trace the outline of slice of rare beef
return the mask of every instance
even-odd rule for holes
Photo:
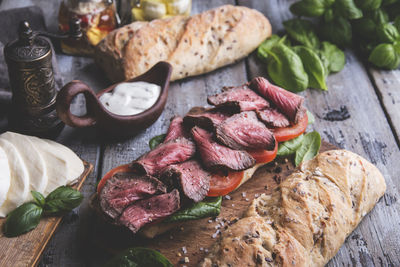
[[[257,149],[272,150],[275,148],[275,138],[273,134],[263,123],[259,121],[255,112],[253,111],[238,113],[234,115],[223,122],[216,127],[216,137],[219,142],[233,149],[240,150],[259,150]]]
[[[213,140],[213,134],[205,130],[198,127],[194,127],[191,132],[193,137],[195,141],[203,163],[206,168],[210,170],[214,170],[218,171],[221,170],[228,169],[236,171],[244,170],[251,167],[255,164],[255,159],[249,154],[245,151],[235,150],[222,145]]]
[[[161,144],[152,150],[131,163],[131,168],[142,174],[147,174],[152,176],[156,176],[162,173],[165,168],[166,167],[172,164],[183,162],[191,158],[195,153],[196,148],[194,142],[193,142],[186,138],[181,137]]]
[[[209,96],[207,100],[209,104],[221,107],[230,107],[235,110],[235,112],[249,111],[263,109],[269,107],[269,103],[264,98],[260,96],[252,90],[245,84],[241,86],[229,88],[221,93],[213,96]]]
[[[291,122],[297,123],[305,114],[306,110],[303,105],[304,98],[272,84],[269,81],[262,77],[258,77],[253,79],[250,83],[250,87],[254,90],[259,93],[272,103],[279,111],[286,115]]]
[[[195,126],[198,126],[205,129],[212,131],[214,131],[215,126],[217,125],[226,119],[231,115],[229,114],[216,109],[206,109],[201,107],[197,107],[192,109],[191,109],[188,114],[184,117],[183,122],[186,128],[190,129],[191,128]]]
[[[127,227],[135,234],[139,229],[145,225],[153,222],[167,217],[177,211],[180,207],[180,200],[179,191],[175,189],[169,193],[155,196],[147,199],[140,200],[129,206],[123,211],[122,215],[118,219],[119,223]]]
[[[164,143],[169,141],[172,140],[176,139],[180,137],[184,137],[188,138],[190,136],[186,131],[183,126],[183,118],[179,116],[177,116],[173,118],[169,126],[168,131],[165,138]]]
[[[185,196],[190,199],[196,202],[203,200],[209,190],[210,184],[211,174],[203,169],[199,162],[196,160],[190,160],[183,163],[173,165],[167,168],[162,176],[162,180],[167,184],[171,184],[181,189]]]
[[[147,175],[142,176],[131,173],[120,172],[122,173],[117,173],[107,181],[101,192],[99,197],[101,209],[112,218],[118,217],[126,207],[132,204],[136,201],[157,194],[166,193],[166,187],[162,182],[155,178]]]
[[[290,123],[286,116],[278,111],[277,109],[269,108],[266,109],[257,111],[257,115],[260,121],[261,120],[267,127],[272,128],[279,128],[286,127],[290,125]]]

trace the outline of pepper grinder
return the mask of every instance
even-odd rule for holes
[[[12,103],[8,118],[10,130],[42,137],[48,137],[59,133],[64,126],[63,122],[58,118],[55,108],[55,103],[57,91],[55,85],[52,62],[52,48],[51,43],[42,36],[60,39],[64,39],[72,37],[79,38],[82,34],[80,30],[79,20],[73,19],[70,24],[70,30],[67,34],[59,35],[36,31],[32,31],[28,22],[24,21],[20,22],[18,30],[18,39],[7,44],[4,49],[4,54],[8,69],[10,83],[12,94]]]

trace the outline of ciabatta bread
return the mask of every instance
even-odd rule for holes
[[[322,153],[312,160],[304,163],[292,174],[270,195],[263,195],[253,201],[244,218],[240,220],[225,231],[218,242],[200,265],[204,267],[213,266],[225,267],[230,266],[324,266],[337,252],[349,234],[354,230],[361,220],[373,207],[386,190],[386,185],[383,176],[375,166],[363,158],[351,152],[344,150],[333,150]]]
[[[226,5],[189,17],[178,16],[166,19],[160,19],[149,22],[136,22],[113,31],[97,45],[95,55],[96,61],[104,70],[109,78],[115,82],[126,80],[137,76],[147,71],[155,64],[160,61],[168,61],[173,67],[172,80],[176,80],[191,76],[205,73],[234,62],[246,56],[255,49],[265,39],[271,35],[271,26],[267,18],[258,11],[244,7]]]

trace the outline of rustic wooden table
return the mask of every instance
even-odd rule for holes
[[[346,50],[347,63],[343,71],[328,78],[329,92],[307,90],[302,94],[306,99],[307,108],[316,116],[316,122],[309,128],[319,131],[324,139],[339,147],[351,150],[371,160],[384,174],[388,187],[385,195],[373,210],[350,236],[337,254],[327,266],[400,266],[400,200],[400,163],[400,70],[390,71],[379,71],[371,67],[355,55],[354,51]],[[252,55],[246,59],[208,74],[172,83],[166,108],[160,118],[148,129],[124,142],[114,143],[105,143],[98,138],[102,134],[93,129],[73,129],[67,126],[57,140],[70,147],[85,160],[94,164],[94,171],[84,184],[83,189],[85,199],[82,205],[67,215],[46,249],[39,266],[100,266],[111,255],[99,249],[93,241],[92,231],[93,216],[88,207],[89,196],[95,191],[96,181],[111,168],[129,162],[148,150],[148,142],[151,137],[166,132],[171,116],[184,114],[193,106],[200,106],[206,104],[206,96],[219,90],[222,86],[240,84],[258,75],[266,76],[265,67]],[[193,0],[193,14],[224,4],[243,5],[260,10],[271,20],[274,32],[282,31],[282,21],[292,17],[287,6],[294,1],[264,0],[213,0],[207,1]],[[90,58],[78,57],[57,54],[58,65],[65,83],[75,79],[84,81],[97,91],[110,85],[103,74]],[[3,0],[0,5],[0,10],[30,5],[36,5],[43,9],[47,26],[52,31],[57,31],[57,13],[60,1],[32,0]],[[331,111],[347,109],[350,116],[342,120],[330,121],[326,117]],[[78,97],[74,103],[75,114],[85,113],[85,104],[83,98]]]

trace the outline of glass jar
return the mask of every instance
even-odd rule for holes
[[[63,0],[59,10],[59,27],[62,32],[67,32],[69,29],[69,21],[74,17],[79,18],[83,36],[78,40],[71,39],[63,40],[61,43],[61,48],[63,52],[69,54],[88,55],[92,55],[94,51],[94,47],[110,32],[118,26],[118,19],[114,2],[113,0]]]
[[[190,16],[192,1],[190,0],[132,0],[132,20],[137,21],[150,20],[169,17],[179,15]]]

